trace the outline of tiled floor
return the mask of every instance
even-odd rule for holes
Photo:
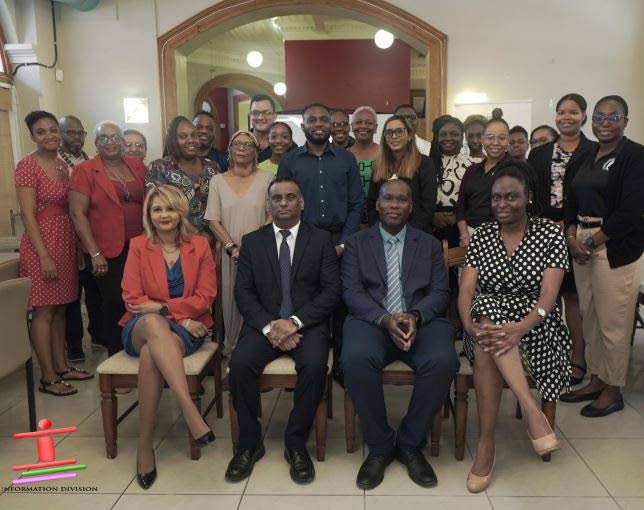
[[[224,472],[231,453],[228,413],[220,421],[212,411],[208,420],[219,439],[203,451],[199,462],[188,458],[187,432],[178,407],[169,390],[164,394],[155,435],[159,479],[149,491],[142,491],[134,480],[137,415],[136,410],[119,426],[118,457],[109,461],[105,455],[97,380],[77,384],[79,394],[64,399],[37,394],[38,416],[50,418],[55,427],[77,425],[79,432],[56,438],[56,458],[74,457],[89,467],[74,480],[43,483],[39,487],[57,487],[56,493],[3,493],[0,497],[0,509],[141,509],[192,508],[241,509],[312,509],[355,510],[435,508],[476,510],[483,509],[507,510],[552,508],[594,510],[613,509],[644,510],[644,333],[638,330],[625,397],[626,410],[603,419],[589,420],[578,415],[580,405],[557,405],[557,429],[563,448],[554,454],[551,463],[544,463],[533,453],[521,422],[514,418],[514,399],[505,390],[497,435],[497,461],[493,483],[485,494],[470,495],[464,486],[477,436],[475,397],[471,393],[466,459],[458,463],[453,456],[453,421],[444,421],[440,456],[431,460],[440,481],[435,489],[422,489],[410,481],[401,465],[392,463],[381,486],[367,493],[356,488],[355,476],[365,454],[363,448],[353,454],[345,454],[342,390],[335,386],[335,417],[329,424],[326,462],[316,464],[317,477],[313,484],[301,487],[291,482],[282,453],[282,435],[293,394],[275,391],[263,395],[263,419],[267,452],[248,481],[232,485],[224,480]],[[10,434],[27,429],[27,415],[23,372],[19,372],[0,382],[0,455],[4,489],[11,481],[10,465],[35,461],[34,440],[14,440]],[[409,388],[386,388],[391,422],[398,423],[409,399]],[[105,352],[86,349],[91,358],[83,366],[92,370],[105,356]],[[64,488],[85,487],[96,488],[97,493],[63,493]],[[118,398],[122,408],[135,400],[135,393]],[[213,395],[212,381],[208,381],[206,397]]]

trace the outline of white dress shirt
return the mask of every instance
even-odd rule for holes
[[[417,135],[415,135],[415,139],[416,145],[420,153],[424,155],[429,156],[430,151],[431,147],[431,143],[428,141],[422,138]]]

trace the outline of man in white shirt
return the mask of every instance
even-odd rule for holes
[[[402,104],[395,109],[394,114],[401,116],[407,119],[412,129],[415,139],[417,147],[420,153],[429,156],[431,146],[430,142],[422,138],[417,135],[418,117],[417,113],[411,104]]]

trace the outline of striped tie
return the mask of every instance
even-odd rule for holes
[[[388,312],[392,314],[403,312],[402,303],[402,294],[400,278],[399,259],[397,244],[399,242],[397,238],[393,237],[388,240],[387,253],[387,291],[386,302]]]

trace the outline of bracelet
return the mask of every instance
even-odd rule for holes
[[[575,239],[576,241],[576,237],[577,236],[571,235],[566,237],[566,241],[568,241],[570,239]]]
[[[101,255],[101,252],[99,251],[94,254],[91,254],[90,256],[91,258],[95,258]]]
[[[186,328],[188,328],[186,327],[190,324],[191,320],[192,319],[188,318],[186,323],[185,323],[183,327]]]
[[[235,243],[233,242],[229,242],[231,243],[227,243],[224,247],[225,250],[227,250],[232,247]]]

